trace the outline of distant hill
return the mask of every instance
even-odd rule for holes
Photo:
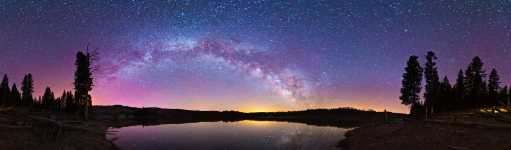
[[[376,123],[385,121],[385,113],[381,112],[360,110],[352,108],[320,109],[312,109],[300,111],[246,113],[235,111],[198,111],[178,109],[165,109],[152,107],[148,108],[137,108],[118,105],[112,106],[94,106],[94,111],[96,119],[109,121],[119,127],[139,124],[146,125],[168,124],[177,123],[207,122],[216,121],[230,121],[253,120],[278,121],[282,121],[303,123],[313,125],[347,127],[353,127],[361,124]],[[405,114],[393,113],[388,112],[387,115],[388,120],[404,118]]]

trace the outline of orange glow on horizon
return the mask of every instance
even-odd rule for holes
[[[253,108],[248,108],[240,109],[239,111],[247,113],[263,112],[274,112],[279,110],[271,108],[263,107],[251,107]]]
[[[162,105],[164,104],[155,103],[151,104],[145,103],[146,105],[142,106],[132,103],[123,103],[123,100],[117,101],[117,103],[112,103],[111,104],[112,100],[106,99],[92,92],[93,96],[93,105],[114,105],[118,104],[126,106],[135,107],[157,107],[171,109],[182,109],[204,111],[228,111],[233,110],[247,113],[266,112],[276,112],[297,111],[309,109],[334,109],[338,108],[349,107],[362,110],[372,110],[380,112],[386,110],[390,112],[403,113],[409,113],[409,108],[397,102],[389,104],[383,103],[378,102],[380,101],[370,101],[366,102],[360,101],[323,103],[319,104],[306,106],[302,107],[298,106],[290,106],[280,105],[280,106],[269,104],[261,104],[248,102],[244,103],[232,104],[230,108],[210,106],[209,104],[205,103],[198,103],[179,105],[171,104]]]

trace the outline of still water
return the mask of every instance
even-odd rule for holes
[[[321,150],[336,149],[336,145],[340,140],[344,139],[344,133],[350,129],[343,128],[314,126],[298,123],[266,121],[247,121],[229,122],[208,122],[177,124],[169,124],[153,126],[131,126],[112,130],[119,131],[114,134],[106,136],[110,139],[113,139],[115,144],[120,148],[126,150],[136,150],[140,149],[147,150],[171,149],[180,150],[208,150],[212,149],[227,150],[261,150],[265,149],[278,150],[295,149],[316,150]]]

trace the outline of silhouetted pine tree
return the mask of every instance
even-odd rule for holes
[[[34,103],[34,99],[32,95],[34,90],[33,89],[33,81],[32,76],[29,72],[29,74],[25,75],[22,82],[22,104],[25,106],[29,106],[33,104]]]
[[[472,60],[467,69],[465,72],[465,82],[466,92],[467,94],[465,98],[466,98],[469,105],[474,108],[475,107],[479,107],[483,106],[481,102],[485,97],[485,92],[486,87],[485,83],[483,79],[486,75],[484,70],[483,69],[483,64],[480,58],[476,56]]]
[[[4,74],[4,76],[0,85],[0,100],[1,104],[6,105],[10,105],[11,101],[10,103],[10,91],[9,82],[8,78],[6,74]]]
[[[46,109],[51,109],[54,104],[55,98],[54,94],[49,87],[46,87],[45,91],[42,98],[42,107]]]
[[[463,71],[460,69],[457,76],[456,82],[453,88],[454,90],[454,102],[453,104],[455,109],[463,108],[463,107],[467,106],[465,103],[464,99],[465,97],[465,88]]]
[[[64,111],[64,110],[66,103],[65,104],[66,100],[65,102],[67,95],[66,96],[67,92],[65,89],[62,94],[58,99],[60,102],[59,111]]]
[[[424,95],[425,99],[425,103],[424,104],[426,108],[426,117],[431,118],[431,116],[434,112],[435,100],[437,98],[435,98],[438,94],[439,79],[435,61],[437,58],[434,52],[430,51],[428,53],[427,51],[426,59],[427,61],[425,65],[424,74],[426,83],[425,87],[425,91]]]
[[[507,98],[507,107],[511,107],[511,86],[509,86],[508,90],[510,90],[506,93],[508,93]]]
[[[39,108],[43,108],[42,101],[42,96],[38,96],[38,97],[35,101],[34,99],[33,106],[34,107]]]
[[[435,109],[434,112],[444,112],[449,111],[451,110],[453,106],[452,89],[451,85],[447,77],[448,76],[445,76],[440,84],[439,88],[438,97],[435,101],[434,106],[433,108]]]
[[[91,96],[89,95],[89,91],[92,91],[93,81],[91,69],[91,57],[89,53],[85,54],[82,52],[78,52],[76,56],[76,60],[75,65],[76,65],[75,80],[74,84],[75,86],[75,100],[78,101],[80,108],[80,112],[82,112],[84,116],[85,120],[86,119],[88,118],[88,114],[92,106]]]
[[[499,94],[499,98],[498,99],[497,105],[504,106],[508,106],[508,104],[507,104],[509,99],[508,88],[509,87],[505,86],[500,90]]]
[[[62,110],[68,112],[76,112],[74,104],[75,106],[74,98],[71,91],[67,91],[65,89],[61,97],[60,98],[62,102],[61,107]]]
[[[71,91],[68,91],[64,90],[62,95],[61,98],[61,108],[59,108],[63,111],[68,112],[72,112],[72,110],[70,108],[72,107],[73,99],[74,99]]]
[[[11,91],[11,93],[10,98],[13,103],[13,105],[21,105],[21,94],[17,88],[16,84],[13,84]]]
[[[485,100],[484,104],[488,107],[489,106],[495,106],[498,104],[499,100],[500,83],[499,78],[498,71],[497,73],[496,69],[492,69],[488,80],[488,100]]]
[[[423,118],[425,113],[425,109],[424,105],[420,102],[416,103],[411,104],[410,113],[411,116],[417,119],[421,119]]]
[[[400,100],[402,104],[407,105],[412,105],[410,115],[417,116],[421,114],[417,114],[417,109],[419,109],[415,107],[419,107],[421,106],[420,102],[420,98],[419,94],[421,90],[422,74],[423,70],[421,67],[417,56],[411,56],[408,61],[405,70],[405,74],[404,72],[403,76]]]
[[[69,112],[76,112],[77,107],[77,103],[73,94],[71,91],[68,91],[66,95],[67,95],[65,102],[66,102],[66,110]]]
[[[488,91],[489,91],[488,87],[488,83],[483,77],[483,83],[481,95],[480,97],[482,97],[477,100],[479,100],[479,104],[480,106],[478,107],[484,107],[489,105],[490,104],[488,98],[489,100],[489,96]]]
[[[60,98],[56,98],[53,103],[53,111],[60,112],[63,104],[62,103],[62,99]]]

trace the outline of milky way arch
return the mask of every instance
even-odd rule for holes
[[[102,67],[101,75],[103,78],[114,79],[128,71],[139,69],[144,67],[156,65],[168,60],[179,62],[179,60],[188,59],[204,59],[223,64],[241,72],[246,75],[253,77],[259,80],[258,82],[271,89],[271,91],[291,102],[295,102],[298,104],[309,98],[311,89],[314,84],[298,71],[277,65],[276,61],[285,61],[286,58],[277,58],[271,55],[271,51],[232,39],[228,40],[224,40],[211,38],[200,38],[198,39],[172,40],[144,43],[142,48],[135,48],[121,54],[122,56],[111,60]]]

